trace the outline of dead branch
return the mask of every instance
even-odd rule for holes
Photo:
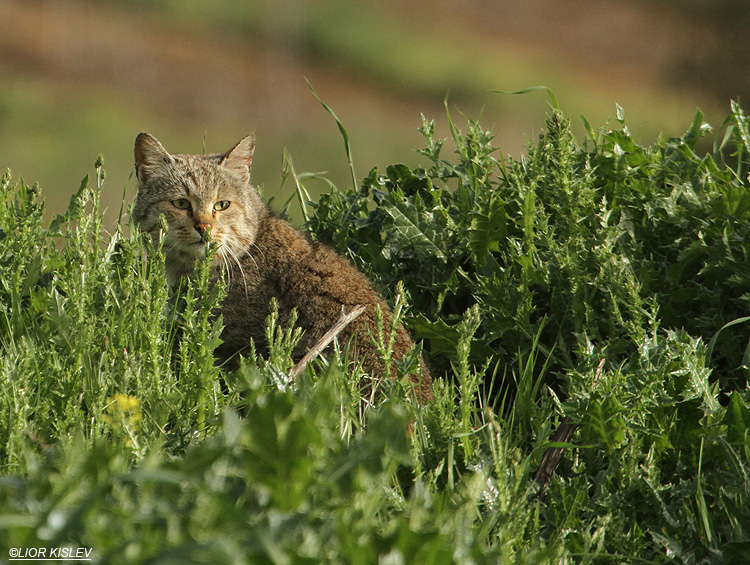
[[[337,321],[303,357],[292,370],[290,374],[291,378],[294,379],[304,372],[307,365],[327,348],[337,335],[365,311],[366,306],[360,305],[355,307],[347,314],[342,304],[342,313],[340,317]]]
[[[550,447],[545,452],[539,467],[534,477],[535,481],[541,485],[539,491],[535,494],[539,498],[543,497],[551,481],[557,466],[562,458],[563,448],[559,447]],[[567,415],[561,423],[550,439],[550,443],[569,443],[573,435],[577,428],[577,424],[572,423],[572,419]],[[597,368],[591,388],[595,387],[599,379],[604,365],[605,359],[601,359]]]

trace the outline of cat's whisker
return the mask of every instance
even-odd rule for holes
[[[254,242],[250,245],[261,255],[261,257],[265,258],[265,256],[262,249],[255,243]],[[249,249],[248,252],[249,254]]]
[[[229,263],[227,259],[227,247],[223,246],[219,248],[218,253],[220,257],[223,264],[223,268],[222,270],[224,275],[227,288],[231,287],[232,278],[231,273],[231,269]]]
[[[265,256],[262,249],[256,244],[254,240],[234,234],[232,238],[237,240],[237,247],[241,252],[246,253],[252,257],[249,250],[250,247],[254,247],[262,258],[265,258]]]
[[[255,265],[259,275],[260,273],[260,268],[252,255],[242,243],[244,242],[248,243],[250,241],[235,234],[231,235],[233,236],[227,238],[227,246],[230,252],[233,256],[244,276],[244,271],[239,260],[239,258],[245,255],[248,255]]]
[[[253,263],[255,266],[259,276],[260,276],[261,273],[260,268],[252,253],[251,254],[249,250],[247,251],[246,252],[247,256],[253,261]]]
[[[246,299],[248,297],[247,280],[241,262],[236,254],[229,244],[227,246],[227,253],[234,261],[236,263],[240,273],[241,279],[243,282]],[[256,262],[256,268],[258,267]],[[227,264],[227,270],[229,267]]]
[[[263,258],[263,253],[261,249],[253,242],[249,246],[245,245],[241,245],[241,244],[237,246],[240,251],[240,254],[246,254],[253,262],[259,275],[260,275],[260,268],[253,254],[250,250],[250,247],[254,247],[259,253]],[[250,240],[246,240],[245,239],[246,243]]]
[[[174,242],[170,243],[168,247],[164,248],[163,249],[164,255],[168,258],[177,246],[179,242]],[[166,239],[165,239],[164,243],[167,243]]]

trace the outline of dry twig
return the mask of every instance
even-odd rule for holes
[[[535,481],[541,485],[539,490],[536,495],[539,499],[543,497],[552,479],[554,472],[562,457],[563,452],[563,448],[559,447],[550,447],[545,452],[539,467],[534,477]],[[573,435],[577,428],[577,424],[574,424],[569,416],[566,416],[561,423],[550,439],[550,443],[569,443]],[[600,377],[604,364],[605,360],[601,359],[597,368],[592,385],[592,387],[595,387]]]
[[[360,315],[364,312],[367,306],[356,306],[347,314],[342,304],[342,313],[340,317],[337,321],[303,357],[292,370],[290,374],[292,379],[298,377],[305,369],[308,363],[321,354],[335,338],[343,330]]]

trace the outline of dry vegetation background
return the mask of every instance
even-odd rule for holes
[[[728,112],[729,99],[749,92],[744,34],[747,9],[739,2],[683,2],[659,1],[527,0],[523,2],[375,0],[301,0],[204,3],[169,1],[0,0],[0,167],[41,185],[51,210],[60,210],[101,151],[109,177],[104,202],[116,210],[124,188],[132,195],[132,141],[140,130],[150,130],[175,152],[223,151],[250,130],[259,137],[254,179],[269,197],[280,192],[282,148],[288,148],[298,171],[327,171],[336,184],[346,184],[345,156],[335,124],[310,93],[305,78],[338,115],[351,136],[358,175],[394,162],[419,163],[421,113],[438,120],[438,131],[447,136],[443,105],[446,94],[455,118],[459,113],[493,127],[500,150],[517,156],[541,128],[548,102],[544,95],[506,96],[491,90],[513,91],[543,83],[556,93],[562,109],[576,122],[581,113],[597,128],[615,114],[615,103],[622,105],[635,136],[648,144],[660,134],[677,135],[686,130],[697,106],[716,127]],[[285,201],[290,186],[277,195]]]

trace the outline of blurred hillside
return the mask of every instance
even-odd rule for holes
[[[251,130],[258,136],[253,178],[267,196],[277,196],[277,210],[292,191],[290,185],[279,191],[283,147],[291,154],[297,171],[325,171],[336,184],[345,185],[349,178],[342,142],[335,124],[309,91],[305,78],[341,119],[351,138],[357,175],[394,162],[419,163],[421,113],[438,122],[438,131],[448,136],[443,102],[447,93],[453,118],[460,126],[465,121],[461,114],[493,127],[501,153],[517,156],[542,125],[549,101],[540,93],[509,97],[491,90],[514,91],[540,84],[550,87],[573,122],[582,113],[596,128],[614,115],[616,102],[624,108],[631,130],[647,144],[660,134],[682,134],[699,106],[716,127],[728,112],[729,98],[750,90],[741,27],[746,9],[732,2],[715,3],[709,12],[702,2],[641,1],[527,0],[523,2],[394,0],[271,0],[208,2],[200,0],[0,0],[0,168],[40,183],[52,211],[60,210],[101,151],[109,177],[104,202],[117,211],[124,187],[132,198],[132,143],[139,130],[151,131],[173,152],[223,151]]]

